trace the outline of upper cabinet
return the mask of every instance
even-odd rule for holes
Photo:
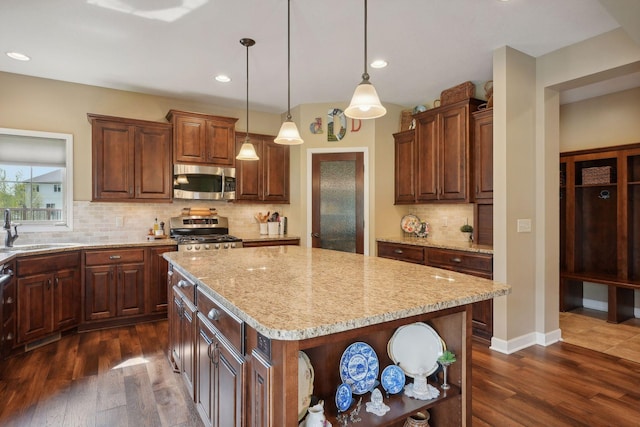
[[[476,111],[473,115],[474,122],[473,145],[473,155],[474,161],[473,165],[474,173],[474,198],[477,203],[493,203],[493,108]]]
[[[171,153],[172,139],[172,124],[90,114],[87,115],[92,127],[92,201],[170,201],[172,193]]]
[[[473,134],[471,114],[482,101],[471,98],[463,101],[425,111],[414,116],[416,121],[415,142],[411,143],[408,131],[396,135],[396,204],[440,202],[450,203],[471,201],[470,187],[471,183],[471,142]],[[410,144],[414,146],[413,151],[409,153]],[[411,198],[412,184],[415,195]]]
[[[202,163],[215,166],[231,167],[235,166],[235,125],[237,118],[222,117],[184,111],[170,110],[166,117],[173,125],[173,154],[174,163],[200,164]]]
[[[289,203],[290,169],[290,146],[273,143],[274,136],[255,134],[249,133],[250,139],[256,150],[259,160],[255,161],[238,161],[236,165],[236,200],[248,200],[258,202],[283,203]],[[244,140],[246,133],[236,133],[236,143],[238,152]]]

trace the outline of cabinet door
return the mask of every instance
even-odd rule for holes
[[[263,163],[263,200],[271,202],[289,202],[289,198],[290,168],[289,164],[290,154],[290,147],[285,145],[276,144],[270,137],[264,139],[263,144],[262,157],[259,161]]]
[[[485,300],[473,304],[472,309],[472,327],[474,335],[490,340],[493,334],[493,300]]]
[[[206,142],[205,146],[206,162],[217,165],[233,167],[235,164],[235,139],[234,124],[227,121],[221,120],[210,119],[206,121]]]
[[[261,139],[257,139],[252,134],[251,140],[256,150],[256,152],[260,160],[256,161],[238,161],[236,165],[236,200],[251,200],[256,201],[261,200],[262,196],[263,178],[262,166],[263,152],[262,148],[263,146]],[[239,151],[242,144],[244,142],[245,134],[237,134],[236,139],[236,151]]]
[[[475,190],[475,200],[485,202],[489,202],[493,200],[493,111],[490,109],[474,113],[474,135],[473,154],[474,160],[473,165]]]
[[[90,267],[85,267],[85,320],[95,320],[111,318],[116,316],[116,288],[115,267],[111,266],[92,266]]]
[[[194,393],[195,351],[196,317],[197,312],[196,307],[192,305],[189,301],[183,298],[182,304],[183,309],[181,321],[181,360],[182,364],[181,368],[183,376],[188,386],[190,395],[193,397]]]
[[[80,276],[78,270],[63,270],[55,274],[53,280],[53,317],[54,329],[58,330],[70,328],[78,325],[80,317]]]
[[[129,199],[134,197],[134,149],[135,127],[126,124],[97,120],[93,122],[92,131],[93,186],[93,200]]]
[[[193,163],[206,163],[205,152],[206,126],[206,120],[201,118],[177,116],[174,120],[174,159],[176,162]]]
[[[145,304],[148,313],[157,313],[166,312],[168,307],[168,295],[167,291],[168,287],[168,262],[162,256],[163,253],[176,250],[175,246],[157,247],[149,248],[149,255],[148,259],[150,276],[147,285],[146,295],[148,295],[148,299]]]
[[[213,342],[215,338],[215,334],[203,319],[201,314],[198,314],[197,320],[196,353],[196,370],[197,374],[195,398],[197,409],[201,417],[207,426],[212,426],[214,410],[213,405],[214,369],[214,365],[212,360],[213,350]]]
[[[440,165],[439,180],[439,200],[465,200],[467,197],[468,176],[467,171],[469,160],[469,153],[467,107],[464,106],[444,111],[441,117]]]
[[[169,335],[169,347],[170,357],[173,361],[174,369],[178,371],[182,371],[182,361],[180,351],[182,341],[181,330],[181,321],[183,308],[182,303],[182,297],[175,287],[172,291],[172,309],[170,310],[169,321],[170,334]]]
[[[250,404],[249,421],[250,425],[258,427],[269,427],[271,414],[271,402],[270,398],[272,390],[271,389],[273,370],[270,364],[257,352],[253,350],[251,355],[250,364]]]
[[[417,120],[416,164],[416,200],[421,202],[426,201],[430,201],[438,199],[439,193],[439,163],[438,159],[439,153],[438,149],[439,133],[439,115],[434,114],[420,116]]]
[[[394,164],[395,184],[395,204],[410,203],[415,203],[416,194],[415,191],[415,130],[411,130],[400,133],[394,134],[395,144],[395,160]]]
[[[144,314],[144,263],[138,264],[122,264],[117,267],[117,294],[116,298],[117,304],[117,308],[116,315],[121,316]]]
[[[217,416],[217,423],[213,424],[219,426],[241,427],[242,425],[244,386],[244,360],[225,339],[217,335],[218,345],[214,345],[213,361],[216,368],[217,377],[215,383],[214,394],[215,405]]]
[[[51,313],[52,295],[51,290],[53,278],[52,274],[39,274],[18,279],[18,343],[24,343],[45,336],[53,330],[52,317]]]
[[[135,178],[136,184],[135,197],[142,199],[159,199],[170,200],[172,195],[172,161],[171,156],[172,136],[170,127],[150,127],[136,127],[135,136]]]

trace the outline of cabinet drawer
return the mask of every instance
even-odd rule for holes
[[[486,278],[492,278],[492,255],[486,254],[482,254],[443,249],[436,249],[430,248],[426,250],[427,265],[435,267],[447,269],[470,274]]]
[[[378,242],[378,256],[381,257],[415,263],[422,264],[424,263],[424,248],[419,246],[406,245],[393,243],[388,243]]]
[[[96,265],[104,265],[125,263],[138,262],[144,262],[144,248],[139,249],[106,250],[94,251],[89,251],[85,252],[85,263],[87,266]]]
[[[31,257],[21,258],[17,260],[17,271],[18,277],[22,277],[31,275],[54,272],[60,271],[66,269],[78,269],[80,260],[78,251],[68,252],[53,255],[33,256]]]
[[[172,282],[189,301],[195,306],[196,296],[196,287],[194,283],[180,274],[174,270],[173,273]]]
[[[216,302],[210,297],[197,288],[197,305],[198,311],[202,313],[217,330],[242,354],[244,354],[244,323],[238,318]]]

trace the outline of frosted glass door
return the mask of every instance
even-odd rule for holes
[[[331,154],[314,154],[313,159],[313,229],[312,238],[314,247],[348,252],[363,253],[363,181],[362,153],[333,153]]]

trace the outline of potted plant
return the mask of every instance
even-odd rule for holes
[[[473,227],[467,223],[468,224],[465,224],[460,227],[460,231],[466,234],[469,241],[473,241],[473,234],[472,236],[473,231]]]

